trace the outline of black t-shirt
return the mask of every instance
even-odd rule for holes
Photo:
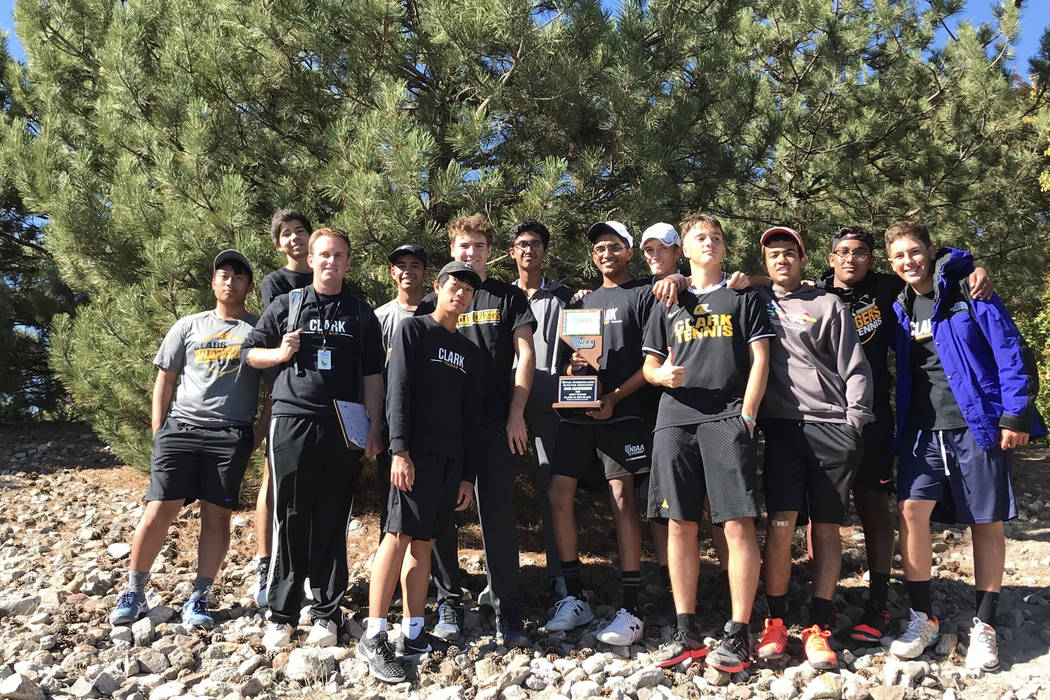
[[[345,290],[339,295],[319,295],[311,286],[305,290],[297,327],[302,329],[299,350],[291,363],[281,366],[273,386],[273,415],[335,416],[333,399],[362,402],[362,377],[382,373],[385,357],[381,342],[380,327],[370,307]],[[286,294],[277,297],[265,310],[255,328],[243,345],[245,351],[253,347],[277,348],[286,331],[290,297]],[[323,347],[331,353],[331,370],[318,369],[318,352]]]
[[[910,314],[912,342],[910,352],[910,361],[912,376],[912,391],[907,423],[910,427],[929,430],[944,430],[961,428],[967,425],[949,385],[932,336],[931,324],[935,303],[934,294],[915,295]]]
[[[893,384],[888,365],[888,354],[897,320],[892,304],[903,288],[905,283],[896,275],[870,271],[860,283],[851,288],[841,288],[834,285],[833,271],[828,270],[817,283],[818,287],[841,298],[851,313],[863,349],[872,371],[874,404],[873,409],[877,421],[885,421],[892,426],[892,411],[890,397]]]
[[[264,310],[278,296],[286,294],[293,289],[302,288],[313,283],[313,271],[300,272],[292,271],[285,266],[266,275],[261,284],[261,292]]]
[[[652,284],[642,280],[631,280],[621,286],[600,287],[569,308],[603,309],[602,353],[598,375],[602,393],[612,392],[638,371],[643,364],[642,341],[645,328],[657,300],[652,293]],[[657,393],[651,385],[645,385],[619,402],[614,408],[611,420],[628,417],[640,417],[651,424],[655,416]],[[568,363],[573,351],[566,343],[560,342],[559,367],[563,368]],[[582,414],[571,418],[573,422],[595,422]]]
[[[514,332],[519,326],[528,325],[530,334],[535,331],[536,323],[527,298],[519,288],[491,277],[487,277],[465,313],[461,314],[457,326],[459,332],[482,350],[487,363],[485,373],[488,378],[484,406],[485,415],[497,418],[504,418],[508,415],[514,379],[513,364],[515,356]],[[432,293],[423,298],[416,311],[416,316],[429,315],[435,310],[436,296]]]
[[[704,290],[688,289],[680,293],[677,304],[669,308],[663,304],[657,304],[647,324],[643,348],[646,353],[666,358],[671,347],[675,364],[686,368],[686,380],[680,388],[662,390],[656,428],[694,424],[739,415],[751,365],[749,343],[775,335],[756,289],[737,291],[728,289],[724,283]]]
[[[470,447],[469,433],[475,428],[484,393],[484,358],[480,349],[458,332],[450,332],[430,316],[406,318],[394,331],[387,369],[387,388],[386,413],[390,434],[390,451],[395,452],[408,449],[411,455],[425,452],[463,461],[464,469],[462,479],[472,481],[477,471],[473,459],[464,459]]]

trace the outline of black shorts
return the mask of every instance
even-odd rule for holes
[[[432,540],[454,520],[456,500],[461,479],[461,463],[442,456],[423,453],[411,457],[416,471],[412,491],[402,491],[389,484],[386,508],[386,520],[382,531],[409,535],[416,540]]]
[[[863,450],[853,488],[879,492],[892,492],[894,487],[893,464],[894,458],[892,451],[894,428],[891,422],[884,420],[867,424],[864,428],[862,435]]]
[[[850,490],[858,468],[861,454],[861,442],[856,430],[847,424],[839,423],[809,422],[789,419],[767,419],[762,422],[762,429],[765,435],[765,454],[763,480],[768,515],[780,511],[793,511],[807,514],[811,522],[845,524],[849,508]]]
[[[705,495],[710,499],[711,523],[718,524],[734,519],[759,516],[757,496],[757,440],[750,436],[744,420],[738,416],[690,425],[664,427],[654,433],[653,460],[648,501],[648,517],[699,522],[703,516]]]
[[[186,505],[198,499],[231,509],[237,506],[240,485],[246,469],[253,446],[253,432],[250,426],[236,426],[221,428],[202,428],[169,417],[154,435],[149,486],[146,496],[146,501],[166,501],[183,499]]]
[[[650,444],[651,434],[641,418],[629,417],[610,422],[579,423],[562,421],[559,426],[551,469],[551,474],[558,474],[578,479],[584,486],[592,490],[600,490],[608,480],[629,476],[639,477],[650,472]]]

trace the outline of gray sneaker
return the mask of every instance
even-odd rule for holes
[[[442,603],[439,607],[438,611],[439,619],[431,633],[433,636],[446,641],[454,641],[459,638],[463,624],[464,614],[463,606],[450,603]]]
[[[110,616],[109,620],[112,625],[121,625],[133,623],[148,613],[149,607],[144,594],[133,591],[126,591],[118,598],[116,606]]]
[[[368,664],[370,675],[379,680],[390,683],[400,683],[407,679],[407,671],[403,662],[399,660],[389,642],[386,632],[380,632],[371,638],[363,638],[357,643],[356,656]]]

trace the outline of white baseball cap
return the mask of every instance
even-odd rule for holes
[[[672,225],[664,222],[658,222],[648,227],[641,236],[639,245],[643,247],[647,240],[654,239],[667,246],[681,245],[681,240],[678,232]]]
[[[628,232],[625,226],[621,222],[611,220],[600,222],[593,224],[588,230],[587,235],[592,244],[600,235],[610,233],[615,235],[623,240],[628,248],[633,247],[633,238]]]

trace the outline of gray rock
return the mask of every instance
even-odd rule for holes
[[[433,693],[426,696],[428,700],[462,700],[464,692],[464,687],[460,685],[454,685],[438,690]]]
[[[249,677],[253,672],[264,664],[265,660],[261,655],[255,654],[241,662],[236,670],[238,674],[245,677]]]
[[[490,681],[494,681],[499,673],[499,666],[496,660],[492,658],[485,658],[476,662],[474,666],[474,675],[480,685],[487,685]]]
[[[100,697],[100,693],[95,689],[92,681],[85,677],[79,677],[68,690],[69,694],[77,698],[96,698]]]
[[[185,694],[187,689],[185,685],[177,681],[169,681],[155,688],[149,695],[149,700],[171,700]]]
[[[842,692],[845,680],[842,676],[834,673],[823,673],[809,682],[803,695],[803,700],[813,700],[824,699],[839,700],[842,696]]]
[[[94,686],[97,691],[103,695],[107,696],[111,696],[122,686],[126,679],[113,672],[106,671],[99,674],[94,680]]]
[[[582,700],[586,698],[593,698],[601,696],[601,687],[593,681],[589,680],[582,680],[573,683],[570,689],[570,697],[574,700]]]
[[[241,685],[238,692],[243,697],[254,697],[260,694],[264,688],[261,682],[256,678],[249,678],[246,682]]]
[[[155,627],[171,620],[175,615],[175,610],[169,606],[165,605],[159,605],[150,609],[147,616],[152,622]]]
[[[769,686],[769,690],[776,699],[783,700],[788,700],[797,696],[798,690],[794,683],[789,679],[785,677],[781,677],[773,680]]]
[[[528,697],[528,692],[519,685],[512,685],[504,689],[500,694],[500,700],[526,700]]]
[[[662,669],[654,666],[648,666],[636,672],[627,678],[626,681],[629,688],[637,690],[637,689],[653,687],[661,684],[666,677]]]
[[[112,559],[117,560],[125,558],[130,554],[132,548],[130,544],[122,542],[116,542],[118,543],[113,543],[107,546],[107,552]]]
[[[930,663],[923,661],[909,661],[901,664],[901,672],[902,676],[910,679],[913,683],[917,683],[930,673]]]
[[[35,681],[20,673],[12,673],[4,678],[0,683],[0,697],[15,700],[33,700],[46,697],[44,692]]]
[[[290,652],[288,662],[284,669],[285,678],[301,683],[310,684],[327,681],[335,670],[335,662],[331,655],[322,655],[320,649],[304,647],[294,649]]]
[[[872,700],[904,700],[907,694],[907,688],[897,685],[891,686],[874,686],[869,690]]]
[[[144,649],[137,657],[141,672],[152,674],[161,674],[171,667],[169,660],[165,655],[154,649]]]
[[[154,639],[154,623],[149,617],[145,617],[133,623],[131,627],[134,639],[135,646],[149,646]]]
[[[953,633],[945,632],[940,635],[934,651],[935,655],[942,657],[948,656],[955,651],[958,641],[958,636]]]
[[[117,644],[125,644],[131,646],[134,642],[134,635],[132,629],[127,626],[115,626],[110,633],[109,637],[112,643]]]
[[[14,593],[0,601],[0,610],[11,616],[22,615],[27,615],[36,611],[40,603],[40,598],[35,595],[26,595],[18,593]]]
[[[731,679],[731,675],[724,671],[709,666],[703,673],[703,679],[710,685],[718,687],[723,687],[729,684]]]
[[[601,653],[597,653],[583,660],[582,665],[583,670],[590,676],[596,674],[604,668],[606,664],[606,656]]]

